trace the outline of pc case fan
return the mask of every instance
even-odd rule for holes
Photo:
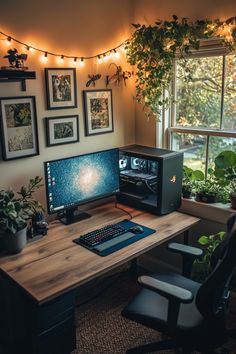
[[[124,170],[127,166],[128,165],[128,161],[127,157],[123,156],[119,159],[119,166],[120,170]]]

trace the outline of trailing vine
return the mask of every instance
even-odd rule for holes
[[[223,45],[227,47],[230,53],[236,48],[236,17],[233,17],[223,22],[218,19],[214,21],[206,20],[198,20],[194,22],[190,22],[186,17],[179,20],[177,16],[173,15],[172,21],[157,21],[154,26],[148,25],[133,24],[135,30],[131,38],[126,44],[126,53],[128,62],[132,65],[136,65],[136,98],[138,102],[143,104],[146,115],[159,117],[162,108],[167,108],[172,99],[170,92],[170,84],[174,74],[173,67],[173,62],[176,55],[181,58],[186,58],[191,51],[200,49],[200,39],[220,38]],[[163,96],[164,91],[169,93]]]

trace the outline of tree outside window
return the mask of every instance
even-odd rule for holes
[[[194,58],[185,59],[185,66],[182,59],[176,62],[175,97],[176,101],[172,125],[170,129],[171,135],[172,148],[178,150],[184,151],[184,163],[190,167],[200,169],[206,172],[213,162],[218,153],[224,150],[231,150],[236,151],[236,54],[232,55],[222,55]]]

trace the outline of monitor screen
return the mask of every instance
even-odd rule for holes
[[[91,153],[52,161],[44,162],[46,184],[46,188],[48,212],[50,214],[58,212],[67,211],[67,217],[71,216],[72,220],[75,217],[74,212],[78,205],[114,194],[119,191],[119,155],[118,148],[104,151]],[[71,221],[71,222],[64,220],[67,224],[78,220]]]

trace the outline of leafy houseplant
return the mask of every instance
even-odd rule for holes
[[[218,181],[219,186],[222,188],[228,189],[231,200],[232,208],[236,210],[236,153],[233,151],[229,150],[225,150],[220,153],[215,159],[215,167],[214,174]]]
[[[198,20],[194,22],[190,22],[186,17],[179,20],[177,16],[173,15],[171,21],[156,21],[154,25],[149,26],[138,24],[133,25],[135,29],[131,39],[126,43],[126,53],[128,62],[132,65],[136,65],[137,69],[136,74],[136,98],[138,102],[143,104],[145,112],[149,116],[153,114],[159,116],[162,108],[167,108],[172,98],[171,94],[164,95],[170,91],[170,84],[174,74],[173,66],[173,62],[176,56],[183,58],[193,50],[198,50],[200,45],[200,39],[216,38],[217,37],[221,39],[224,45],[228,48],[229,52],[234,50],[236,42],[236,32],[235,17],[230,18],[223,22],[219,20],[212,21],[208,20]]]
[[[16,192],[10,189],[6,191],[2,190],[0,192],[0,237],[3,237],[5,248],[8,248],[9,251],[15,253],[19,252],[23,247],[26,242],[26,233],[27,221],[37,210],[41,210],[43,209],[40,203],[33,198],[33,195],[36,190],[42,186],[41,181],[43,179],[37,176],[33,179],[30,179],[27,187],[22,186],[19,192]],[[23,240],[18,247],[17,243],[17,237],[15,237],[19,232]],[[23,233],[22,230],[26,230]]]
[[[194,189],[196,182],[196,181],[200,181],[204,180],[204,175],[202,171],[198,170],[194,170],[184,165],[183,168],[182,190],[183,197],[186,198],[190,198],[194,190]]]
[[[216,248],[221,242],[225,236],[226,232],[222,231],[208,236],[204,235],[202,236],[198,239],[198,243],[203,247],[204,251],[204,255],[201,259],[197,259],[194,263],[193,265],[192,278],[197,281],[199,282],[203,282],[211,272],[211,264],[210,266],[211,257],[213,253]]]

